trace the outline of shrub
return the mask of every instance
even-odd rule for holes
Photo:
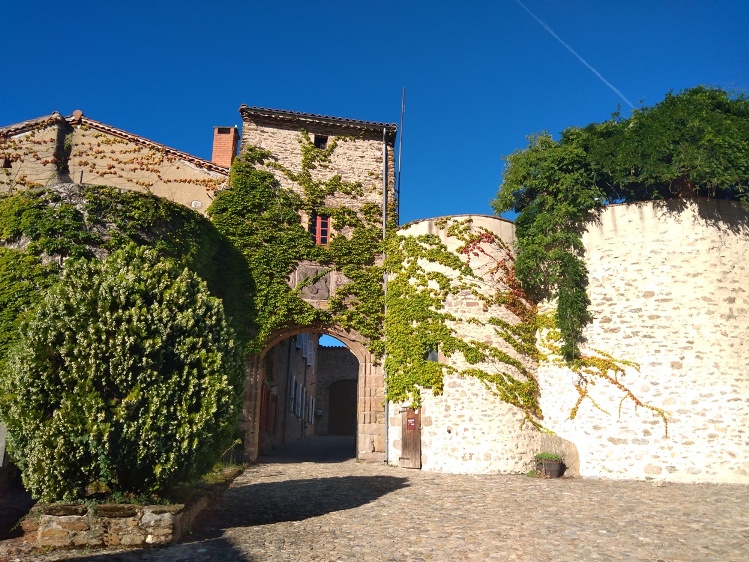
[[[10,452],[21,470],[26,488],[44,501],[78,499],[95,489],[124,494],[157,494],[180,480],[196,476],[210,468],[234,433],[244,374],[240,348],[225,317],[220,301],[209,295],[205,283],[187,269],[181,270],[173,261],[160,259],[154,250],[130,245],[101,261],[68,260],[60,283],[51,289],[22,327],[20,338],[9,354],[7,374],[0,378],[0,415],[8,425]]]

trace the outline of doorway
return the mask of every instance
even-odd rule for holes
[[[357,380],[341,380],[331,384],[329,390],[329,402],[328,435],[356,435],[357,429]]]

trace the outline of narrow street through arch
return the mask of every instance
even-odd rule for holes
[[[749,513],[745,510],[749,497],[746,485],[657,484],[640,481],[611,481],[587,479],[539,479],[518,475],[458,475],[402,469],[351,459],[346,437],[316,436],[279,449],[273,457],[263,458],[240,475],[223,497],[202,516],[192,535],[181,544],[150,550],[90,553],[81,550],[20,557],[24,560],[82,560],[97,562],[151,561],[155,562],[366,561],[483,561],[492,560],[541,561],[634,560],[692,561],[701,560],[744,561],[749,550]]]

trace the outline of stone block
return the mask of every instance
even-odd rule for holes
[[[137,506],[129,504],[102,504],[97,506],[96,507],[96,514],[101,517],[112,518],[118,518],[133,517],[137,515],[138,511]]]
[[[151,534],[147,535],[145,540],[146,544],[154,545],[165,544],[169,544],[172,540],[173,534],[170,532],[166,534]]]
[[[65,530],[57,528],[46,528],[40,525],[36,539],[36,545],[39,547],[63,547],[73,545],[73,534]]]
[[[124,546],[136,546],[145,544],[146,534],[142,533],[132,533],[120,536],[120,544]]]
[[[74,532],[85,531],[89,529],[89,521],[87,516],[64,516],[55,518],[55,523],[59,528]]]
[[[39,512],[45,515],[56,516],[68,516],[73,515],[80,516],[85,515],[88,511],[88,507],[83,505],[61,504],[55,504],[51,505],[45,505],[39,506]]]
[[[140,521],[140,526],[144,528],[159,527],[171,527],[173,523],[174,517],[173,513],[165,512],[167,513],[155,513],[151,511],[144,511]]]

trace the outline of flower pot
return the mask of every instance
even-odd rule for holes
[[[538,463],[537,469],[541,476],[545,478],[557,478],[561,476],[563,472],[563,462],[560,460],[543,460]]]

